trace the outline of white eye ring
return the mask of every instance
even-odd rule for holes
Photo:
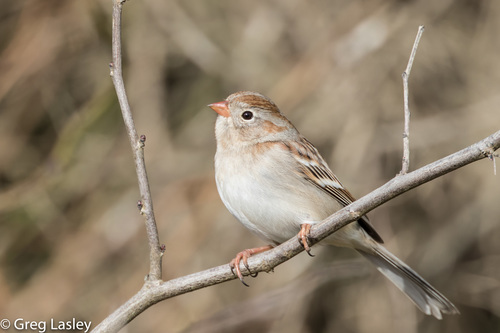
[[[253,117],[253,112],[252,112],[248,110],[244,111],[241,115],[242,119],[247,120],[247,121],[252,119]]]

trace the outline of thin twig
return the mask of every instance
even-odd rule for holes
[[[494,154],[494,151],[492,151],[488,153],[488,157],[493,163],[493,173],[496,177],[497,173],[496,160],[495,158],[500,156],[498,154]]]
[[[121,40],[121,17],[122,7],[125,0],[113,0],[112,47],[112,62],[110,65],[110,73],[117,95],[125,125],[129,138],[133,153],[141,198],[141,213],[145,216],[146,222],[146,227],[150,249],[150,268],[147,281],[154,281],[161,280],[162,272],[161,266],[163,253],[160,246],[158,233],[153,210],[153,206],[144,158],[144,146],[146,137],[142,135],[139,137],[135,128],[131,110],[128,101],[123,80],[122,71]]]
[[[485,139],[449,156],[409,173],[394,178],[382,186],[328,217],[319,224],[312,226],[310,235],[312,243],[316,243],[377,207],[403,193],[452,171],[491,155],[496,150],[500,148],[500,130]],[[227,263],[207,270],[145,287],[96,327],[92,332],[116,332],[150,306],[166,299],[231,280],[236,278]],[[248,262],[251,272],[269,272],[282,263],[290,259],[305,249],[294,236],[293,238],[271,250],[249,258]],[[250,274],[243,264],[241,268],[244,275]]]
[[[410,157],[409,136],[410,116],[409,101],[409,96],[408,81],[418,46],[420,40],[425,28],[422,24],[418,29],[417,35],[413,46],[407,66],[405,70],[402,75],[403,80],[404,96],[404,112],[405,120],[404,124],[403,143],[403,148],[402,169],[400,174],[406,174],[409,170]]]

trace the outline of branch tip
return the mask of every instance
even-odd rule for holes
[[[409,130],[410,126],[410,117],[411,115],[409,105],[409,93],[408,82],[418,46],[421,37],[424,30],[424,26],[422,24],[418,29],[417,35],[412,48],[407,66],[405,70],[402,74],[404,97],[403,95],[404,103],[404,122],[403,145],[403,149],[402,168],[399,175],[403,175],[409,172],[410,156]]]
[[[497,174],[496,161],[495,157],[498,157],[499,155],[494,153],[493,147],[489,149],[493,152],[487,153],[485,151],[487,158],[493,162],[493,173],[496,177]]]

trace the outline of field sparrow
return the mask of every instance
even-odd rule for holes
[[[230,264],[242,282],[243,278],[239,265],[241,261],[248,268],[247,259],[253,254],[265,251],[297,235],[301,243],[309,253],[307,238],[311,225],[319,222],[356,199],[344,187],[330,169],[315,147],[304,137],[297,130],[270,99],[258,93],[245,91],[232,94],[224,101],[208,105],[218,113],[215,129],[217,148],[215,159],[215,171],[217,188],[221,198],[228,210],[245,226],[272,245],[241,251]],[[382,246],[383,241],[365,216],[361,219],[346,226],[322,241],[323,244],[353,248],[375,265],[379,271],[383,274],[411,299],[420,310],[439,319],[445,314],[455,314],[460,313],[452,303],[408,266]]]

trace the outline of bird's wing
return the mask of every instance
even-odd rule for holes
[[[356,200],[352,195],[341,183],[333,173],[312,143],[303,137],[298,141],[289,141],[284,144],[296,159],[300,167],[300,172],[305,179],[317,187],[329,194],[343,206],[348,205]],[[383,243],[381,236],[377,233],[367,217],[364,216],[358,221],[365,231],[377,242]]]

